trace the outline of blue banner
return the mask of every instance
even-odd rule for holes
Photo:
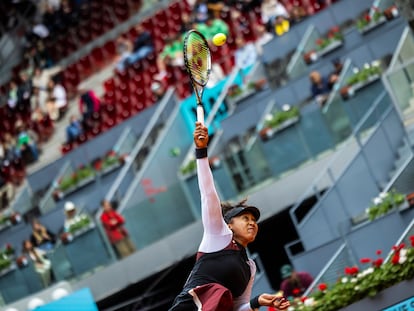
[[[414,297],[411,297],[411,298],[399,303],[395,305],[382,310],[383,311],[414,311]]]
[[[85,288],[75,292],[58,300],[54,301],[42,306],[36,308],[36,311],[98,311],[98,310],[91,292],[89,288]]]

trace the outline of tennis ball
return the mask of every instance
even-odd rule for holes
[[[225,34],[223,33],[218,33],[216,34],[215,34],[212,40],[213,44],[217,46],[221,46],[226,42],[226,38],[227,39]]]

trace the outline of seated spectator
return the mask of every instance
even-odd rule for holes
[[[288,32],[290,29],[290,23],[288,19],[282,16],[277,16],[274,22],[274,33],[275,31],[276,35],[281,36]]]
[[[289,18],[289,14],[283,4],[276,0],[263,0],[261,7],[261,15],[262,23],[267,26],[268,31],[272,32],[276,30],[276,25],[285,25],[283,26],[285,29],[288,22]],[[278,27],[282,28],[282,26]]]
[[[21,157],[24,161],[24,163],[28,164],[34,162],[38,160],[39,153],[37,145],[37,138],[36,134],[32,131],[26,129],[22,121],[18,120],[16,123],[17,141],[16,145],[19,157]]]
[[[298,272],[294,270],[292,266],[287,264],[282,266],[280,272],[281,272],[281,276],[283,280],[280,286],[280,290],[283,292],[283,296],[288,297],[286,298],[293,297],[291,298],[297,297],[301,297],[306,290],[313,282],[313,277],[309,273],[305,272]]]
[[[176,36],[174,37],[170,37],[166,39],[164,47],[160,54],[158,55],[157,60],[158,73],[154,77],[155,80],[163,80],[167,75],[167,67],[170,66],[184,67],[183,49],[182,40],[181,36]]]
[[[256,26],[257,30],[257,39],[255,43],[258,54],[261,55],[263,54],[263,46],[274,38],[274,35],[266,30],[266,27],[263,25],[258,25]]]
[[[15,158],[20,158],[20,152],[17,147],[17,143],[15,138],[9,133],[8,132],[4,134],[3,148],[4,150],[4,159],[10,161],[8,162],[12,162]]]
[[[255,46],[252,42],[246,43],[245,40],[241,37],[237,37],[236,40],[237,49],[234,53],[235,60],[235,64],[238,68],[242,69],[246,69],[255,64],[256,63],[258,54]]]
[[[7,104],[10,111],[15,111],[16,108],[18,103],[18,86],[15,80],[11,80],[9,83],[7,98]]]
[[[79,101],[79,110],[82,116],[82,122],[84,126],[85,126],[95,112],[99,112],[101,103],[101,101],[93,90],[88,90],[87,91],[83,91],[79,92],[81,93]]]
[[[306,11],[302,6],[298,5],[294,5],[290,11],[289,15],[290,17],[290,23],[292,24],[296,24],[300,22],[305,18],[307,17],[307,15]]]
[[[211,42],[211,41],[215,34],[220,33],[224,33],[227,37],[229,34],[229,27],[227,23],[223,20],[212,16],[208,19],[207,19],[205,23],[200,23],[196,24],[196,30],[203,34],[207,41]]]
[[[148,55],[154,50],[153,41],[152,37],[150,32],[146,30],[140,23],[135,28],[137,32],[137,36],[134,42],[126,38],[121,37],[117,39],[117,45],[118,53],[120,57],[117,62],[116,67],[118,71],[123,71],[130,65],[144,58]]]
[[[36,247],[45,251],[49,251],[52,250],[56,241],[56,238],[54,234],[37,220],[38,219],[34,219],[31,221],[32,227],[32,232],[30,238],[31,243]]]
[[[30,240],[24,240],[22,250],[23,250],[23,254],[27,256],[33,261],[35,270],[40,276],[44,287],[48,287],[52,280],[51,261],[47,257],[45,251],[38,248],[34,247]]]
[[[328,98],[329,94],[331,90],[330,88],[328,79],[323,77],[322,76],[318,71],[312,71],[309,75],[310,80],[311,84],[311,95],[313,99],[315,99],[318,104],[322,107],[325,103]]]
[[[7,181],[4,177],[0,175],[0,212],[8,207],[15,194],[15,190],[13,184],[9,181]]]
[[[70,121],[67,127],[66,128],[66,143],[72,143],[76,141],[81,134],[83,134],[83,128],[81,123],[76,116],[72,115],[70,118]]]
[[[151,90],[155,97],[158,102],[164,95],[166,91],[166,87],[162,81],[154,80],[153,80],[151,84]]]
[[[193,9],[194,15],[194,21],[197,23],[205,23],[208,19],[209,18],[208,13],[208,8],[207,1],[205,0],[197,0],[195,4]]]
[[[70,230],[71,225],[73,225],[78,220],[76,219],[77,213],[77,209],[74,203],[70,201],[66,201],[64,207],[65,217],[63,231],[65,232],[69,232]]]
[[[67,94],[65,88],[61,84],[57,83],[54,79],[50,79],[48,83],[49,95],[46,105],[47,110],[49,115],[51,119],[55,121],[60,118],[62,113],[67,107]]]

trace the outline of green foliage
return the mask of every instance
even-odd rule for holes
[[[95,171],[90,164],[86,166],[83,166],[77,169],[76,171],[69,175],[63,177],[60,182],[58,188],[59,186],[59,190],[63,192],[74,187],[80,182],[83,180],[95,175]]]
[[[75,216],[80,218],[68,228],[69,232],[73,234],[78,231],[84,228],[89,226],[91,224],[91,220],[87,215],[84,215],[80,216]]]
[[[374,297],[383,290],[406,280],[411,280],[414,276],[414,247],[406,248],[404,244],[393,247],[390,260],[383,264],[381,258],[373,259],[366,259],[364,265],[370,265],[365,269],[361,271],[357,269],[353,271],[349,268],[345,268],[345,274],[334,284],[326,284],[327,290],[317,290],[308,297],[301,297],[301,299],[296,299],[291,302],[293,307],[292,310],[311,311],[336,311],[367,297]],[[411,244],[414,245],[414,236],[410,236]]]
[[[391,192],[385,193],[380,193],[379,196],[373,199],[373,204],[366,211],[369,219],[372,220],[376,219],[376,218],[386,214],[393,209],[397,207],[402,204],[405,200],[405,195],[397,192],[394,190],[389,191]]]
[[[384,14],[377,10],[375,10],[373,16],[372,14],[372,18],[369,14],[369,13],[364,14],[361,18],[357,19],[356,24],[357,29],[361,31],[362,30],[369,25],[373,23],[377,23],[378,21]]]
[[[331,44],[336,41],[342,41],[343,39],[343,35],[339,28],[340,27],[332,27],[325,36],[317,39],[315,43],[316,43],[317,49],[319,51],[324,49]]]
[[[356,70],[356,72],[352,76],[348,78],[347,83],[347,85],[353,85],[368,80],[369,77],[381,74],[382,70],[380,66],[378,65],[373,65],[371,66],[366,66],[362,69],[360,70]]]
[[[0,271],[5,269],[9,267],[10,267],[10,266],[12,262],[10,259],[3,255],[4,256],[0,256]]]
[[[195,159],[191,159],[188,163],[180,168],[180,171],[182,175],[185,175],[190,174],[195,171],[196,167],[196,161]]]
[[[276,111],[270,118],[265,121],[264,125],[265,129],[267,127],[274,128],[278,126],[287,120],[300,116],[300,112],[298,107],[291,107],[290,109],[286,110]]]

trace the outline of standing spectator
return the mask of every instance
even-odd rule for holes
[[[70,120],[69,124],[66,128],[66,143],[70,143],[75,142],[78,138],[83,132],[83,128],[81,123],[76,116],[72,115],[70,118]]]
[[[103,211],[101,218],[102,223],[105,229],[107,235],[111,243],[120,257],[123,258],[135,252],[136,248],[131,240],[127,231],[124,226],[125,222],[124,218],[117,212],[113,209],[111,203],[106,200],[102,200],[101,204]]]
[[[281,276],[283,280],[280,286],[280,289],[285,297],[300,297],[313,282],[313,277],[309,273],[305,272],[296,272],[291,265],[287,264],[282,266],[280,272],[281,272]]]
[[[263,0],[262,4],[261,5],[261,15],[262,23],[266,25],[268,30],[271,31],[275,28],[276,22],[279,17],[279,20],[288,20],[289,18],[289,14],[284,5],[277,0]]]
[[[45,251],[42,250],[33,246],[32,242],[29,240],[24,240],[22,250],[23,248],[23,254],[27,255],[33,262],[35,270],[40,276],[44,287],[48,287],[50,284],[52,279],[51,262],[49,259],[47,259]]]
[[[2,176],[0,174],[0,214],[3,209],[7,208],[12,199],[13,199],[15,191],[14,186],[12,182],[8,181]]]
[[[30,238],[31,243],[36,247],[45,251],[49,251],[52,250],[55,243],[56,239],[55,235],[48,229],[43,225],[37,219],[33,219],[31,222],[32,226],[32,232]]]
[[[77,209],[74,203],[70,201],[66,201],[64,207],[65,217],[63,229],[64,232],[70,232],[70,229],[72,225],[76,223],[77,219],[76,217],[77,215]]]

